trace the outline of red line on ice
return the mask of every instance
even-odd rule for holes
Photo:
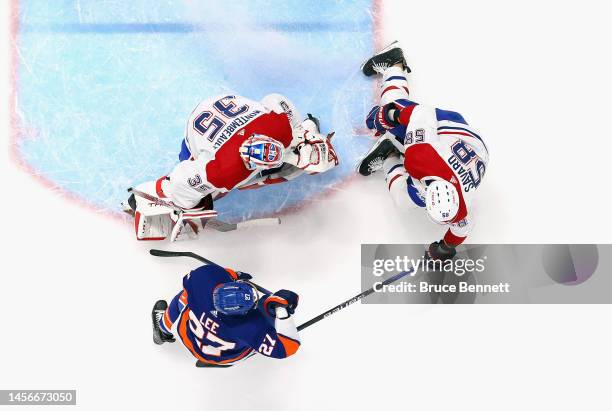
[[[27,137],[26,128],[18,116],[16,107],[18,83],[18,69],[19,55],[17,47],[19,36],[19,0],[10,0],[10,40],[9,51],[10,65],[9,72],[10,77],[9,108],[10,144],[9,155],[15,164],[44,187],[54,192],[58,192],[65,198],[100,215],[103,215],[115,221],[125,223],[129,220],[118,211],[115,212],[101,209],[95,204],[79,196],[64,189],[44,176],[22,158],[18,148],[18,141]],[[356,180],[356,174],[352,174],[345,179],[324,189],[309,199],[305,199],[301,203],[286,208],[279,213],[263,213],[257,217],[263,217],[272,215],[279,216],[300,212],[305,206],[332,195],[337,191],[343,189]],[[372,0],[373,36],[374,51],[382,48],[382,0]],[[374,100],[377,100],[378,83],[374,81]]]

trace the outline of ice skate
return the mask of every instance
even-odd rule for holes
[[[411,72],[410,68],[408,67],[402,51],[397,41],[394,41],[379,52],[365,61],[361,67],[363,74],[369,77],[383,72],[386,69],[396,64],[401,63],[404,69],[407,73]]]

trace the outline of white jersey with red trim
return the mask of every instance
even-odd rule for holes
[[[238,130],[245,126],[252,120],[270,111],[260,103],[241,96],[227,95],[220,95],[201,101],[191,113],[186,126],[185,141],[192,157],[196,158],[203,152],[214,155],[234,134]]]
[[[188,121],[185,141],[189,154],[189,159],[182,161],[174,169],[167,178],[160,181],[157,194],[162,197],[169,197],[177,205],[187,209],[196,207],[203,197],[227,192],[238,186],[243,185],[258,175],[261,170],[252,170],[246,167],[239,149],[243,142],[255,133],[273,138],[287,148],[291,146],[293,136],[291,124],[287,114],[270,110],[261,103],[240,96],[226,95],[208,99],[200,103],[192,113]]]
[[[421,190],[434,178],[441,178],[453,184],[460,195],[460,206],[456,217],[452,221],[444,239],[448,244],[461,244],[473,226],[473,212],[470,207],[476,191],[482,182],[489,159],[488,149],[481,137],[458,113],[432,108],[407,101],[400,113],[400,123],[406,126],[404,141],[404,166],[409,175],[420,182]]]

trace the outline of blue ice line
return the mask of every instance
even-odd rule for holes
[[[22,25],[22,30],[32,33],[64,33],[68,34],[91,33],[111,34],[118,33],[185,33],[219,31],[223,31],[224,27],[207,27],[202,24],[183,22],[152,22],[148,23],[72,23],[28,24]],[[370,21],[360,22],[273,22],[260,25],[255,29],[265,31],[269,30],[289,32],[357,32],[364,31],[364,27],[368,27]]]

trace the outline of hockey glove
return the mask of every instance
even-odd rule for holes
[[[446,244],[443,240],[431,243],[424,257],[426,261],[433,260],[437,260],[446,261],[454,258],[457,252],[454,246]]]
[[[237,280],[249,281],[250,280],[254,277],[250,274],[239,271],[236,272],[237,276]]]
[[[378,136],[379,135],[383,134],[388,130],[392,129],[400,125],[399,120],[398,122],[400,111],[394,103],[391,103],[381,107],[377,106],[373,107],[366,118],[366,124],[369,129],[376,130]]]
[[[380,108],[380,106],[374,106],[370,111],[367,116],[365,121],[366,123],[367,128],[376,132],[375,135],[378,136],[384,134],[387,130],[382,127],[378,127],[377,124],[376,120],[377,114]]]
[[[264,303],[264,309],[270,316],[275,317],[276,309],[277,307],[281,307],[285,308],[289,315],[293,315],[297,307],[299,300],[299,296],[294,292],[287,290],[282,289],[278,291],[272,295],[267,297]]]

